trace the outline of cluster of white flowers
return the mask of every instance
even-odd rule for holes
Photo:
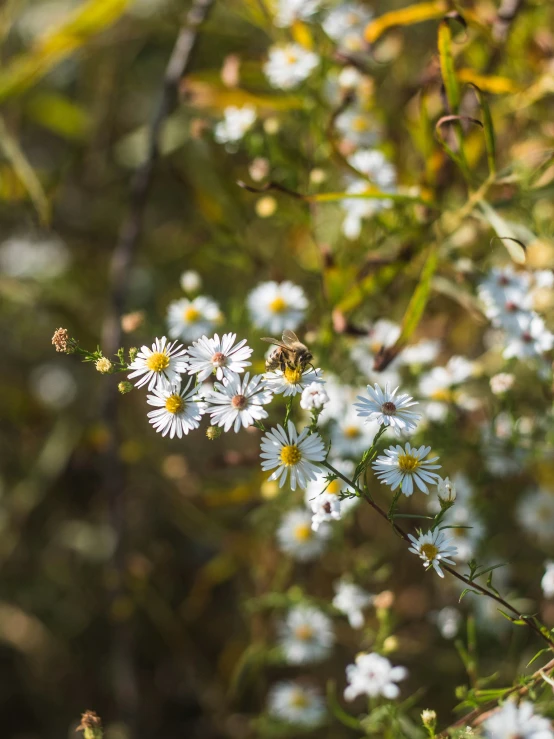
[[[543,320],[533,308],[535,291],[546,288],[551,290],[554,285],[554,272],[546,270],[533,273],[525,271],[516,272],[513,268],[498,269],[494,268],[479,286],[478,292],[486,314],[494,326],[502,330],[505,336],[505,342],[503,353],[503,358],[533,359],[542,358],[545,352],[550,351],[554,345],[554,335],[546,326]]]

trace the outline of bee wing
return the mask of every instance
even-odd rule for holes
[[[278,346],[285,349],[288,348],[278,340],[274,338],[268,337],[262,337],[261,340],[268,343]]]
[[[293,331],[289,330],[285,330],[282,335],[282,339],[283,343],[286,347],[291,348],[293,344],[299,342],[297,335]]]

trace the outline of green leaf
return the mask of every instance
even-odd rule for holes
[[[486,97],[480,88],[475,83],[470,83],[475,90],[478,98],[482,113],[485,141],[489,170],[490,174],[496,174],[496,148],[495,137],[490,108]]]
[[[89,124],[89,116],[85,110],[64,96],[56,92],[44,91],[34,95],[25,105],[25,113],[32,120],[47,129],[67,139],[81,140],[85,137]]]
[[[395,346],[400,348],[404,346],[412,336],[424,313],[431,292],[432,280],[438,265],[438,248],[437,244],[433,244],[429,248],[419,281],[406,310],[401,325],[401,332]]]
[[[498,238],[502,240],[513,261],[519,264],[524,264],[526,259],[525,247],[519,239],[512,225],[499,215],[497,211],[485,200],[479,201],[479,207],[485,218],[497,235]]]
[[[441,73],[446,94],[451,112],[455,114],[458,112],[460,101],[460,90],[455,71],[454,61],[452,53],[452,33],[450,25],[447,20],[443,20],[439,25],[438,34],[438,48]]]
[[[484,595],[481,593],[471,588],[465,588],[460,595],[459,599],[459,603],[467,593],[473,593],[477,595]]]
[[[548,647],[547,647],[538,651],[533,657],[527,664],[526,666],[528,667],[532,665],[539,657],[545,653],[553,651]]]
[[[339,704],[336,693],[336,683],[332,680],[327,681],[327,702],[331,712],[339,722],[348,727],[358,731],[362,728],[359,720],[355,717],[345,711]]]

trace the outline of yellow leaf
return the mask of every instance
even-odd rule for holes
[[[471,83],[477,86],[484,91],[495,94],[514,93],[519,91],[520,87],[514,82],[506,77],[496,76],[489,76],[481,75],[470,69],[465,68],[458,70],[457,74],[458,80],[465,83]]]
[[[460,94],[458,82],[456,75],[452,50],[452,32],[448,21],[444,20],[439,24],[438,37],[438,46],[441,74],[449,106],[452,113],[457,113],[460,101]]]
[[[310,30],[307,24],[303,23],[299,20],[295,20],[292,26],[292,35],[295,41],[300,45],[309,50],[312,50],[314,46],[314,41]]]
[[[369,43],[373,43],[387,30],[396,26],[406,26],[441,17],[449,10],[449,6],[446,0],[433,0],[435,1],[419,3],[399,10],[388,12],[369,23],[365,30],[365,38]]]
[[[38,39],[29,51],[16,57],[9,62],[0,73],[0,102],[13,95],[20,93],[41,79],[55,66],[75,50],[84,45],[91,37],[105,29],[120,17],[128,6],[130,0],[89,0],[72,13],[68,20]]]
[[[40,92],[32,97],[25,106],[25,112],[28,117],[37,123],[63,137],[71,139],[81,139],[85,136],[89,123],[89,119],[85,110],[64,96],[54,92]]]

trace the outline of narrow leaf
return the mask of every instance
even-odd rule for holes
[[[525,248],[523,244],[518,238],[512,226],[503,218],[498,213],[488,202],[481,200],[479,203],[479,207],[487,221],[496,233],[497,237],[501,240],[506,247],[513,261],[519,264],[524,264],[526,259]]]
[[[482,112],[484,133],[488,164],[490,174],[495,174],[496,170],[496,150],[495,137],[490,108],[486,97],[480,88],[475,83],[470,83],[476,92]]]
[[[423,2],[401,9],[388,12],[369,23],[365,30],[365,38],[368,43],[373,43],[387,30],[396,26],[407,26],[442,17],[448,10],[448,3],[444,0],[435,0],[431,2]]]
[[[439,25],[438,34],[438,47],[441,73],[451,113],[457,113],[460,102],[460,91],[458,81],[456,77],[453,55],[452,54],[452,33],[450,25],[447,20],[443,20]]]

